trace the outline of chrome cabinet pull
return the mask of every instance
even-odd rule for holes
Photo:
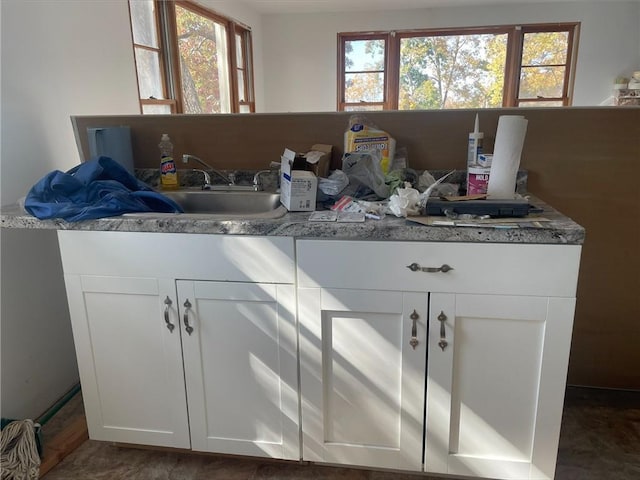
[[[189,310],[192,306],[188,299],[184,302],[185,311],[183,316],[183,320],[185,327],[186,332],[190,335],[191,335],[194,329],[193,328],[189,323]]]
[[[422,271],[420,272],[435,273],[440,272],[445,273],[455,269],[447,264],[443,264],[442,266],[438,267],[422,267],[417,263],[413,263],[407,266],[412,272]]]
[[[415,308],[413,312],[410,316],[413,322],[412,323],[411,338],[409,343],[414,350],[418,346],[419,342],[417,338],[417,320],[419,319],[419,315],[416,311]]]
[[[441,323],[440,324],[440,341],[438,342],[438,346],[444,351],[447,346],[448,346],[448,342],[446,340],[445,323],[447,319],[447,316],[443,313],[445,312],[441,311],[437,318]]]
[[[173,332],[175,325],[170,321],[169,314],[169,310],[172,303],[171,299],[167,296],[164,301],[165,306],[164,313],[164,320],[166,324],[167,329],[171,332]]]

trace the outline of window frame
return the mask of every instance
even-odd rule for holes
[[[136,84],[138,93],[140,112],[144,113],[144,105],[158,106],[169,105],[171,113],[176,113],[177,105],[175,99],[170,98],[169,89],[165,72],[167,68],[165,43],[163,40],[161,32],[161,17],[158,10],[161,6],[159,2],[155,2],[154,16],[155,36],[157,47],[136,43],[133,30],[133,20],[130,5],[128,9],[131,31],[131,37],[133,49],[135,72],[136,70]],[[137,48],[157,53],[158,56],[162,94],[162,98],[158,99],[153,97],[145,98],[140,98],[140,82],[138,72],[138,62],[136,52]]]
[[[577,55],[577,40],[579,36],[580,25],[579,21],[574,23],[542,24],[533,24],[516,26],[516,48],[519,54],[516,60],[518,62],[516,66],[517,70],[514,75],[514,96],[510,99],[512,104],[508,106],[520,107],[520,103],[544,103],[561,101],[563,106],[571,106],[572,102]],[[566,59],[564,64],[547,65],[548,66],[565,66],[565,72],[561,97],[525,98],[520,97],[519,93],[520,81],[523,66],[522,61],[525,35],[529,33],[546,33],[549,32],[568,32],[567,44]]]
[[[188,0],[165,1],[161,0],[152,0],[155,5],[155,20],[163,91],[164,99],[147,98],[139,98],[140,110],[143,114],[144,105],[169,105],[172,113],[184,114],[184,105],[182,95],[182,82],[177,35],[176,5],[223,25],[225,29],[228,49],[227,67],[229,74],[230,113],[241,113],[241,107],[249,108],[247,113],[255,113],[255,97],[253,67],[252,36],[250,27]],[[237,63],[236,33],[242,37],[242,57],[245,63],[239,68]],[[243,78],[245,92],[247,99],[243,100],[239,99],[238,77],[237,72],[241,69],[245,74]],[[129,12],[132,35],[132,42],[135,60],[135,46],[148,49],[148,46],[134,44],[133,39],[133,23],[129,6]],[[136,77],[139,93],[138,67],[136,62]]]
[[[561,101],[563,106],[570,106],[572,102],[580,22],[569,22],[565,23],[508,25],[502,25],[475,27],[399,30],[395,31],[361,32],[344,32],[338,33],[337,111],[343,111],[350,106],[371,106],[383,104],[383,110],[398,110],[400,85],[400,54],[401,40],[405,38],[483,34],[507,34],[507,44],[505,64],[502,107],[518,107],[520,103],[540,102],[545,103]],[[567,53],[565,67],[565,75],[562,91],[562,97],[544,98],[537,99],[519,98],[519,83],[522,67],[522,58],[524,39],[526,33],[555,32],[568,31]],[[380,39],[385,40],[384,102],[345,102],[346,91],[345,42],[350,41],[365,40]]]
[[[382,110],[386,110],[393,109],[391,101],[392,97],[391,92],[390,78],[388,74],[391,70],[390,59],[391,55],[389,54],[391,46],[389,36],[387,32],[370,33],[365,34],[355,32],[349,33],[339,34],[338,65],[338,110],[342,111],[351,106],[382,106]],[[349,41],[361,41],[373,40],[385,40],[384,66],[383,75],[384,75],[383,98],[383,102],[346,102],[345,98],[346,94],[345,83],[347,71],[345,63],[346,43]],[[351,73],[359,73],[357,72],[348,72]]]
[[[233,95],[237,100],[236,102],[239,113],[242,106],[248,107],[250,113],[255,113],[255,107],[254,73],[253,68],[253,51],[251,30],[247,27],[236,22],[232,22],[230,32],[230,36],[233,41],[230,42],[231,71],[236,72],[235,80],[232,84]],[[235,40],[236,35],[240,35],[242,53],[243,65],[238,67],[237,56],[237,44]],[[243,85],[246,99],[240,99],[238,84],[238,71],[243,71]]]

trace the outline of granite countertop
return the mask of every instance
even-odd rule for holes
[[[309,222],[310,212],[289,212],[278,218],[227,219],[216,216],[185,214],[134,214],[77,222],[69,222],[62,220],[40,220],[23,211],[18,205],[3,208],[0,214],[1,228],[146,232],[286,236],[301,238],[368,240],[430,241],[509,243],[549,244],[583,244],[585,236],[584,228],[538,199],[532,198],[531,203],[544,209],[542,213],[525,217],[513,228],[496,227],[491,225],[463,226],[429,226],[388,215],[381,220],[368,219],[360,223]],[[549,221],[535,222],[539,216]]]

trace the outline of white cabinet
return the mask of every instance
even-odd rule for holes
[[[94,439],[236,454],[508,480],[550,480],[554,477],[581,246],[426,242],[306,240],[288,238],[216,235],[59,231],[59,240],[90,435]]]
[[[293,248],[293,240],[246,237],[108,232],[60,231],[59,238],[90,437],[99,440],[188,448],[195,450],[294,459],[300,459],[299,442]]]
[[[394,429],[385,428],[387,444],[366,442],[358,434],[375,438],[375,418],[408,421],[412,438],[417,427],[426,435],[413,443],[424,446],[424,468],[426,472],[503,479],[552,479],[554,474],[570,344],[580,252],[580,246],[298,240],[297,257],[300,326],[303,457],[312,460],[418,470],[423,456],[415,453],[411,445],[388,441]],[[428,302],[428,367],[413,357],[407,334],[409,310]],[[396,327],[384,331],[368,326],[382,311]],[[336,341],[334,324],[355,325],[370,334],[360,336],[343,326]],[[389,398],[400,398],[401,412],[395,417],[386,410]],[[336,437],[331,430],[334,423],[350,425],[349,436]],[[366,410],[360,392],[372,399],[370,411]],[[384,389],[365,389],[366,385],[375,385],[385,379]],[[409,395],[398,386],[400,377],[403,385],[411,385]],[[385,456],[390,445],[396,448],[397,456]],[[335,409],[332,404],[344,401],[349,408]],[[402,355],[402,376],[394,364]],[[346,366],[337,376],[333,365]],[[347,422],[356,417],[357,428]]]
[[[182,340],[192,446],[193,450],[292,459],[299,459],[298,395],[294,285],[190,281],[182,281],[178,283],[178,300],[183,327],[190,326],[189,333],[183,328]]]
[[[425,454],[427,471],[431,472],[501,479],[553,479],[554,475],[575,299],[527,296],[431,294],[429,321],[430,325]]]
[[[424,389],[424,373],[426,357],[427,294],[350,289],[300,288],[298,292],[300,335],[303,460],[419,471],[421,467],[422,452]]]
[[[174,287],[172,280],[158,278],[81,275],[65,275],[66,286],[89,432],[91,439],[186,448],[190,446],[179,327],[170,332],[164,319],[175,325],[177,321]],[[165,298],[174,298],[171,305],[164,305]]]

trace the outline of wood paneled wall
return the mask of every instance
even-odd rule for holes
[[[586,228],[578,290],[578,299],[570,361],[569,383],[603,387],[640,389],[640,212],[640,108],[635,107],[596,108],[522,109],[479,110],[480,127],[485,134],[485,151],[491,152],[499,115],[524,115],[529,121],[521,165],[529,171],[529,190]],[[271,161],[278,161],[285,146],[303,152],[316,142],[334,145],[332,164],[336,169],[340,164],[344,134],[350,113],[253,114],[249,115],[72,117],[80,149],[87,155],[86,127],[130,125],[136,166],[155,168],[159,163],[158,143],[162,133],[170,133],[178,159],[183,152],[193,154],[221,169],[255,169],[267,167]],[[467,133],[473,129],[476,110],[451,111],[377,112],[366,114],[371,120],[396,138],[398,146],[407,148],[410,167],[417,169],[465,169]]]

